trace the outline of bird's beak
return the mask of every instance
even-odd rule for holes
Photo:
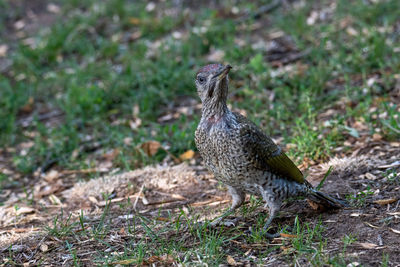
[[[221,80],[226,77],[232,67],[230,65],[226,65],[224,68],[212,77],[213,79],[216,78],[220,81]]]

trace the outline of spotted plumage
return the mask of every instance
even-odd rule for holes
[[[196,87],[202,102],[202,116],[195,134],[196,145],[208,169],[214,174],[217,179],[226,184],[232,197],[231,211],[242,205],[246,193],[262,196],[271,214],[265,226],[267,228],[281,206],[282,201],[292,197],[305,196],[328,207],[337,208],[346,204],[314,189],[304,178],[302,173],[273,140],[252,122],[245,117],[230,110],[226,103],[228,92],[228,73],[232,67],[219,64],[212,64],[201,68],[196,75]]]

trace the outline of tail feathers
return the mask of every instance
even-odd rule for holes
[[[325,193],[318,191],[312,188],[308,197],[309,199],[322,205],[326,208],[337,209],[345,207],[349,207],[349,205],[346,201],[338,199],[335,198]]]

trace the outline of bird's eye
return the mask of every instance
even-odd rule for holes
[[[206,81],[205,77],[200,76],[199,78],[198,76],[198,80],[200,83],[204,83]]]

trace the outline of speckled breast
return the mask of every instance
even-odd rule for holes
[[[198,148],[208,169],[213,172],[216,178],[226,184],[233,186],[238,186],[242,187],[247,184],[252,183],[256,177],[264,176],[263,171],[255,169],[245,156],[238,135],[238,126],[234,120],[229,120],[229,124],[225,119],[222,119],[214,124],[210,125],[204,124],[200,124],[196,132],[196,136],[195,141]]]

